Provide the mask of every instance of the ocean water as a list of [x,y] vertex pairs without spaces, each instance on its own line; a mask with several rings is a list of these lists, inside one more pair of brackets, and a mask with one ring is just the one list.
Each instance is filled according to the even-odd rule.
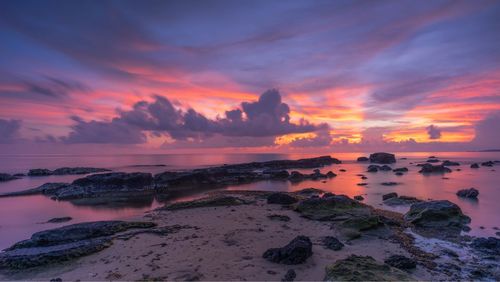
[[[398,160],[392,167],[407,167],[410,171],[402,176],[397,176],[392,172],[366,173],[366,167],[370,164],[356,162],[356,157],[369,155],[366,153],[330,153],[331,156],[342,160],[342,164],[321,168],[322,173],[332,169],[338,176],[324,181],[305,181],[298,183],[292,183],[288,181],[262,181],[244,185],[224,187],[220,189],[241,190],[292,191],[312,187],[350,196],[363,195],[365,203],[381,208],[405,213],[410,206],[390,207],[382,204],[382,195],[391,192],[396,192],[400,195],[412,196],[424,199],[447,199],[459,205],[465,214],[472,218],[470,236],[494,236],[500,226],[500,165],[475,169],[468,167],[472,163],[493,160],[500,160],[500,152],[427,152],[411,153],[395,153]],[[206,191],[192,191],[166,199],[158,199],[153,197],[123,204],[87,206],[64,201],[59,202],[40,195],[6,198],[0,198],[0,250],[18,241],[29,238],[34,232],[73,223],[99,220],[124,219],[139,215],[166,203],[202,197]],[[0,172],[15,173],[26,172],[32,168],[44,168],[53,169],[66,166],[86,166],[106,168],[116,171],[132,172],[136,171],[157,173],[169,170],[180,170],[236,163],[282,159],[294,159],[319,156],[308,154],[204,154],[178,155],[0,155]],[[47,182],[69,182],[83,176],[50,176],[46,177],[27,177],[17,180],[0,183],[0,193],[18,191],[36,187]],[[458,161],[462,165],[458,167],[450,167],[455,171],[444,175],[420,175],[416,163],[425,161],[431,154],[442,160]],[[459,199],[455,194],[457,190],[473,187],[481,191],[478,200]],[[54,224],[44,223],[52,217],[70,216],[74,219],[68,223]],[[380,183],[389,181],[398,182],[397,186],[384,186]],[[369,179],[363,180],[355,174],[365,174]],[[361,182],[367,182],[368,186],[357,186]],[[312,170],[301,170],[308,173]],[[343,168],[347,172],[339,172]]]

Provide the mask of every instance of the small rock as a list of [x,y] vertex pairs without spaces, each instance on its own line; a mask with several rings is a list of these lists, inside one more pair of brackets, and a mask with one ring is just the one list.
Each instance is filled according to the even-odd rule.
[[368,185],[368,183],[357,183],[358,186],[364,186]]
[[279,263],[291,265],[300,264],[306,261],[312,254],[312,242],[308,237],[304,236],[298,236],[285,246],[281,248],[273,248],[269,249],[263,254],[263,258],[275,263]]
[[294,281],[294,280],[296,277],[296,273],[293,269],[289,269],[283,278],[282,281]]
[[400,168],[393,169],[394,172],[407,172],[409,171],[408,168],[404,167]]
[[330,249],[336,251],[341,250],[344,246],[345,245],[336,238],[332,236],[325,236],[322,241],[324,245],[327,249]]
[[419,172],[420,173],[426,174],[431,173],[450,173],[451,171],[452,170],[442,165],[438,165],[424,164]]
[[382,182],[381,185],[386,186],[394,186],[400,184],[396,182]]
[[334,172],[330,171],[329,170],[326,174],[326,175],[328,178],[332,178],[337,176]]
[[442,165],[445,166],[460,166],[460,163],[447,160],[446,160],[444,161],[443,161]]
[[471,198],[475,199],[478,197],[479,193],[480,192],[476,189],[474,188],[470,188],[468,189],[464,189],[457,191],[456,195],[460,197],[467,198]]
[[470,165],[470,168],[474,168],[475,169],[479,168],[479,164],[475,163],[474,163]]
[[357,162],[365,162],[370,160],[368,158],[363,156],[364,157],[359,157],[357,158]]
[[287,222],[290,221],[290,217],[286,215],[285,215],[271,214],[273,215],[268,215],[267,217],[272,220],[275,220]]
[[493,161],[489,161],[481,163],[481,167],[482,166],[492,167],[494,164],[494,162]]
[[72,219],[72,217],[59,217],[57,218],[53,218],[47,221],[47,223],[61,223],[69,221],[73,220]]

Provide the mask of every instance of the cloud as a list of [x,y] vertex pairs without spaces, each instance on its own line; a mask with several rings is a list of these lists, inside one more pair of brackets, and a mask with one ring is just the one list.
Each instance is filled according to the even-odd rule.
[[431,125],[426,128],[429,139],[433,140],[440,139],[441,137],[441,131],[438,127],[434,125]]
[[21,127],[22,122],[20,120],[8,119],[10,120],[4,119],[0,119],[0,143],[11,143],[16,140],[19,136],[19,132]]
[[289,145],[292,147],[297,147],[301,148],[308,147],[323,147],[330,146],[332,142],[332,138],[329,131],[328,130],[324,130],[316,133],[316,136],[312,138],[299,138],[292,141]]
[[[328,129],[327,124],[313,124],[303,119],[295,123],[291,122],[289,106],[281,101],[281,96],[278,90],[272,89],[263,93],[256,102],[241,102],[241,108],[226,111],[224,118],[209,119],[192,108],[185,111],[177,108],[165,97],[155,96],[153,102],[142,101],[135,104],[131,110],[127,111],[120,110],[117,117],[110,122],[94,121],[85,122],[80,117],[72,117],[76,123],[68,137],[63,139],[68,143],[125,143],[134,144],[147,142],[143,131],[148,131],[157,136],[167,135],[171,138],[178,141],[197,142],[201,144],[204,140],[214,136],[263,138],[267,144],[271,137],[294,133],[305,133]],[[243,146],[249,142],[242,142]]]
[[500,110],[489,115],[484,119],[476,124],[475,129],[475,138],[471,143],[474,145],[475,149],[481,150],[482,149],[500,149]]

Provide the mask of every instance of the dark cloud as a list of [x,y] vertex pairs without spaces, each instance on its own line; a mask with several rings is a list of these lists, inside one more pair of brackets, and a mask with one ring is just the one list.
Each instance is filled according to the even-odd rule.
[[0,119],[0,143],[11,143],[16,140],[19,136],[19,132],[21,127],[22,122],[20,120],[8,119],[10,120],[4,119]]
[[[271,89],[262,94],[256,102],[242,102],[241,109],[227,110],[224,118],[210,119],[193,109],[184,111],[175,107],[167,98],[156,96],[154,102],[147,102],[143,101],[136,103],[130,111],[118,111],[118,116],[110,122],[91,121],[87,122],[77,117],[72,118],[76,123],[72,128],[72,132],[64,140],[69,143],[142,143],[146,141],[143,131],[151,131],[155,136],[167,135],[176,140],[201,142],[205,139],[215,136],[242,137],[273,137],[293,133],[304,133],[325,130],[329,127],[325,124],[312,124],[302,118],[297,124],[290,121],[290,110],[288,105],[282,102],[280,93],[276,89]],[[266,143],[268,143],[268,139],[264,138]]]
[[441,137],[441,129],[434,125],[431,125],[426,128],[426,129],[429,139],[433,140],[440,139]]

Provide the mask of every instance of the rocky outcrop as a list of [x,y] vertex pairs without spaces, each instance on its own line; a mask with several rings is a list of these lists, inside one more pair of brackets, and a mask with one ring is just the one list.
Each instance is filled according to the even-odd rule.
[[471,242],[470,246],[476,250],[486,254],[489,255],[496,256],[500,256],[500,239],[493,237],[489,237],[487,238],[476,238]]
[[195,208],[213,207],[226,206],[234,206],[241,205],[250,204],[250,202],[236,197],[230,196],[221,195],[217,196],[209,197],[191,201],[181,202],[176,203],[160,208],[160,210],[175,210]]
[[341,250],[344,246],[344,245],[341,241],[336,238],[332,236],[327,236],[322,239],[322,242],[325,247],[326,248],[332,250],[337,251]]
[[403,270],[408,270],[415,269],[417,264],[416,260],[400,255],[393,255],[389,257],[384,261],[384,262],[389,265],[396,268]]
[[54,175],[75,175],[86,174],[104,172],[108,172],[112,170],[102,168],[84,167],[63,167],[61,168],[55,169],[53,172]]
[[10,174],[4,173],[0,173],[0,182],[4,182],[13,180],[18,179],[20,178],[18,177]]
[[446,160],[444,161],[443,161],[442,165],[445,166],[460,166],[460,163],[447,160]]
[[47,223],[60,223],[67,222],[72,220],[72,217],[56,217],[58,218],[53,218],[47,221]]
[[370,256],[364,256],[350,255],[348,258],[336,261],[333,265],[326,268],[326,274],[323,281],[405,281],[414,280],[406,273],[398,269],[392,267],[386,264],[380,263]]
[[59,263],[71,259],[87,255],[101,250],[111,245],[111,235],[131,229],[142,228],[151,228],[157,226],[153,223],[149,222],[100,221],[75,224],[54,229],[38,232],[32,235],[30,239],[19,242],[0,253],[0,269],[20,269],[54,263]]
[[363,216],[371,214],[368,206],[367,206],[344,195],[332,195],[328,197],[304,199],[296,205],[295,210],[305,217],[310,219],[323,221],[336,220],[341,219],[346,220],[353,216]]
[[423,164],[419,173],[427,174],[438,173],[448,173],[452,172],[451,169],[448,168],[442,165],[436,165],[428,164],[424,164],[424,166]]
[[398,196],[398,194],[394,192],[392,192],[390,193],[384,194],[382,197],[383,201],[393,198],[397,198]]
[[298,202],[298,199],[286,193],[278,192],[277,193],[273,193],[268,196],[267,199],[267,203],[270,204],[290,205],[295,203]]
[[[459,206],[447,200],[435,200],[433,201],[420,202],[411,205],[410,210],[404,215],[404,219],[408,222],[412,223],[417,228],[425,233],[438,233],[435,235],[440,235],[444,236],[451,235],[455,235],[465,228],[467,224],[471,221],[469,217],[463,214]],[[445,231],[451,234],[445,234]]]
[[275,263],[279,263],[283,264],[292,265],[304,263],[312,254],[312,242],[308,237],[304,236],[298,236],[285,246],[280,248],[273,248],[269,249],[263,254],[263,258]]
[[470,188],[468,189],[464,189],[457,191],[456,195],[460,197],[467,198],[471,198],[475,199],[478,197],[479,193],[480,192],[476,189],[474,188]]
[[365,162],[369,161],[369,158],[362,156],[363,157],[358,157],[357,160],[357,162]]
[[53,174],[53,172],[47,169],[30,169],[27,175],[30,176],[48,176]]
[[470,168],[474,168],[475,169],[479,168],[479,164],[475,163],[474,163],[470,165]]
[[378,152],[370,155],[369,158],[370,162],[374,163],[387,164],[395,163],[396,161],[395,155],[393,154],[382,152]]
[[384,204],[389,206],[393,206],[410,205],[416,203],[421,202],[423,201],[419,199],[414,197],[408,196],[399,196],[397,197],[392,197],[383,201]]

